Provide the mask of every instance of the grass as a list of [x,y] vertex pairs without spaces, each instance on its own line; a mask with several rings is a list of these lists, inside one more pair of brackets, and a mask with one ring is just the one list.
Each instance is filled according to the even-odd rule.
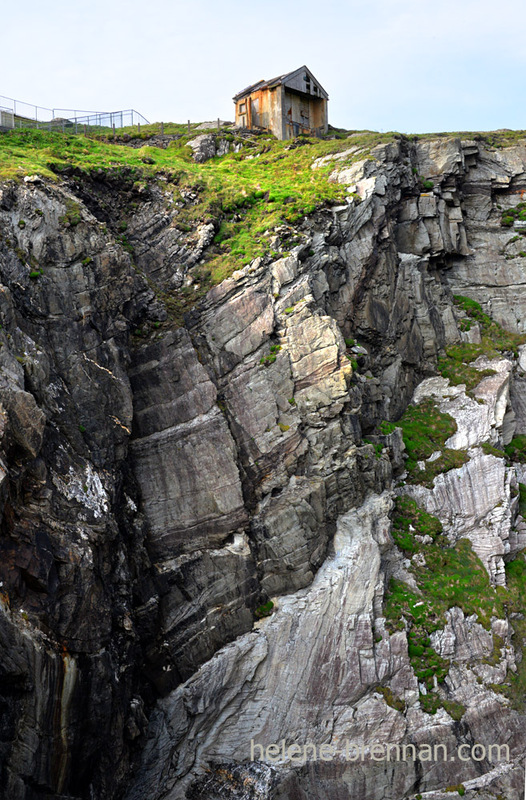
[[[418,592],[399,580],[391,580],[384,602],[384,613],[389,631],[407,629],[410,662],[418,679],[426,685],[429,694],[420,696],[422,708],[433,714],[441,704],[456,721],[461,718],[465,710],[461,704],[448,700],[443,700],[433,691],[435,678],[441,683],[450,665],[431,648],[430,633],[445,626],[445,611],[454,606],[460,607],[466,616],[475,614],[479,623],[490,631],[492,616],[503,618],[507,615],[513,627],[515,646],[521,649],[526,639],[526,619],[523,615],[526,592],[526,562],[524,553],[506,565],[506,587],[491,587],[486,570],[474,552],[469,541],[464,539],[451,546],[443,535],[440,521],[422,510],[409,498],[402,496],[397,498],[393,518],[393,539],[408,558],[418,552],[424,556],[425,564],[412,564],[410,569],[415,578]],[[508,672],[505,684],[490,687],[508,697],[512,708],[522,713],[526,710],[526,657],[517,664],[517,673]],[[499,663],[504,642],[499,636],[493,635],[493,651],[483,662],[494,666]],[[526,508],[526,487],[519,483],[521,510]],[[425,544],[415,539],[417,535],[431,537],[432,541]]]
[[[515,646],[521,649],[526,641],[526,618],[524,618],[524,598],[526,594],[526,563],[524,554],[520,554],[516,559],[506,564],[506,577],[507,589],[502,591],[514,633]],[[517,665],[517,672],[513,673],[509,670],[505,685],[498,688],[509,698],[511,707],[519,712],[524,713],[526,709],[526,659],[525,654]]]
[[492,455],[498,458],[505,458],[506,454],[503,450],[499,449],[487,442],[485,442],[480,445],[483,452],[487,455]]
[[[380,426],[382,434],[389,434],[397,427],[401,427],[407,455],[406,466],[408,474],[407,481],[411,483],[418,483],[428,486],[432,486],[435,476],[439,474],[460,466],[468,460],[467,452],[455,450],[444,447],[446,440],[456,432],[457,428],[455,420],[449,415],[440,411],[433,399],[426,398],[420,404],[409,406],[403,415],[396,423],[383,421]],[[418,465],[418,461],[424,461],[437,451],[441,451],[441,456],[434,461],[425,464],[423,471]]]
[[477,321],[480,327],[481,335],[481,344],[475,344],[463,342],[449,346],[446,350],[446,356],[438,360],[437,368],[442,377],[449,379],[452,385],[465,384],[468,394],[472,391],[484,377],[494,374],[494,370],[490,369],[478,370],[470,364],[478,358],[483,355],[493,358],[503,353],[511,353],[516,357],[518,353],[518,346],[526,342],[526,336],[509,332],[484,313],[480,304],[469,298],[462,296],[454,296],[454,303],[468,316],[468,320],[460,320],[460,330],[469,330],[473,321]]
[[401,426],[408,457],[406,465],[408,470],[414,470],[418,460],[426,459],[438,450],[442,450],[446,440],[456,432],[457,428],[456,422],[450,415],[440,412],[434,400],[426,398],[420,404],[409,406],[403,416],[395,423],[385,422],[381,423],[381,429],[384,434],[390,433],[397,427]]
[[[384,613],[389,630],[407,630],[409,655],[416,677],[431,691],[434,686],[434,680],[443,681],[449,669],[449,662],[441,657],[431,646],[430,634],[446,625],[446,611],[454,606],[460,607],[467,616],[475,613],[480,624],[489,630],[492,615],[503,616],[504,608],[500,594],[490,583],[488,575],[482,563],[473,551],[469,540],[463,538],[452,547],[443,535],[441,521],[424,511],[410,498],[403,496],[397,498],[393,518],[393,537],[397,546],[409,557],[418,552],[423,556],[423,563],[412,563],[410,568],[418,588],[414,590],[402,581],[391,579],[384,603]],[[416,536],[431,537],[427,543],[417,540]],[[431,703],[431,697],[423,703]]]
[[526,518],[526,487],[523,483],[519,483],[519,512],[523,518]]
[[484,312],[480,304],[473,300],[464,296],[456,295],[453,302],[466,313],[469,318],[475,320],[479,323],[481,330],[481,345],[473,345],[473,347],[482,347],[483,351],[478,354],[490,354],[507,352],[511,352],[514,356],[518,356],[518,347],[526,342],[526,334],[518,334],[507,331]]
[[396,544],[407,556],[411,556],[421,547],[415,538],[415,532],[422,536],[430,536],[433,540],[442,533],[442,525],[438,519],[419,508],[415,501],[405,495],[396,497],[393,521],[392,534]]
[[[171,142],[166,149],[146,146],[137,149],[95,138],[42,131],[17,131],[0,136],[0,179],[22,179],[25,175],[37,173],[56,182],[62,174],[74,172],[76,180],[104,174],[123,177],[130,185],[140,185],[163,178],[162,189],[173,197],[171,211],[180,230],[193,230],[200,223],[215,223],[216,235],[207,260],[208,275],[202,284],[205,291],[257,257],[270,252],[269,238],[264,234],[281,224],[290,225],[319,208],[343,202],[347,188],[329,180],[334,162],[311,170],[312,163],[317,158],[349,148],[351,144],[369,149],[377,143],[393,138],[384,134],[364,134],[353,140],[320,140],[303,137],[301,147],[290,148],[290,142],[278,142],[271,136],[256,136],[244,141],[244,151],[212,159],[202,164],[194,163],[188,142],[195,132],[190,137],[180,130],[181,138]],[[79,223],[78,209],[68,209],[64,217],[64,224],[73,225]],[[195,201],[185,203],[181,194],[190,191],[195,195]],[[126,220],[120,220],[120,231],[125,231]],[[193,303],[200,296],[193,291]],[[165,133],[172,130],[166,124]]]
[[504,447],[505,453],[509,460],[517,462],[526,463],[526,435],[520,434],[512,439],[509,444]]
[[[242,143],[242,150],[199,164],[194,163],[188,143],[196,134],[207,133],[192,125],[189,134],[186,124],[164,123],[164,134],[176,136],[166,149],[148,146],[148,139],[160,132],[160,123],[141,127],[140,136],[135,128],[119,130],[117,138],[102,134],[96,137],[31,130],[17,130],[0,135],[0,179],[21,180],[25,175],[38,174],[56,182],[64,174],[74,174],[76,180],[107,175],[120,177],[131,186],[139,187],[162,179],[162,188],[175,224],[181,231],[192,231],[201,223],[213,223],[216,230],[214,242],[205,255],[206,264],[197,289],[186,287],[162,297],[173,319],[179,319],[213,286],[258,257],[284,255],[271,247],[268,232],[279,226],[290,226],[317,209],[343,202],[348,189],[328,179],[336,164],[332,161],[311,170],[315,159],[354,148],[352,152],[337,162],[338,167],[363,159],[374,159],[374,147],[398,139],[409,138],[396,133],[332,130],[333,139],[322,140],[300,136],[292,148],[290,142],[280,142],[267,133],[241,137],[237,132],[222,130],[220,136],[233,144]],[[71,207],[64,216],[64,224],[75,225],[80,221],[79,209]],[[124,235],[128,221],[119,220],[121,243],[133,256],[131,244]],[[144,140],[144,147],[134,148],[117,143],[137,137]],[[287,247],[294,247],[296,233],[289,227]],[[436,138],[444,134],[409,137],[413,140]],[[182,195],[192,191],[194,199],[187,203]]]
[[375,442],[367,437],[363,437],[363,443],[372,445],[374,448],[376,458],[381,458],[383,450],[384,445],[380,442]]

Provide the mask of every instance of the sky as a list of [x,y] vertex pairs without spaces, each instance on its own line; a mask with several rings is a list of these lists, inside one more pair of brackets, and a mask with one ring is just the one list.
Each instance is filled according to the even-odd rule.
[[502,6],[495,0],[357,0],[186,0],[95,0],[82,4],[64,0],[26,0],[3,5],[0,53],[0,94],[41,106],[96,111],[114,111],[133,107],[150,121],[176,122],[233,119],[233,95],[248,85],[307,65],[329,94],[329,122],[336,127],[408,133],[526,128],[526,106],[524,99],[526,3],[522,0],[509,0]]

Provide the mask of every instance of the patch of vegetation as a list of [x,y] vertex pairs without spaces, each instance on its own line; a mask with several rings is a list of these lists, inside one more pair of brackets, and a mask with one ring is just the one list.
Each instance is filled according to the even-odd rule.
[[464,350],[464,361],[470,357],[472,361],[480,355],[487,355],[493,357],[502,353],[510,353],[517,358],[518,354],[518,347],[526,342],[526,334],[518,334],[507,331],[484,312],[480,304],[469,298],[459,295],[454,297],[454,303],[463,309],[468,316],[479,323],[481,331],[481,345],[469,345],[478,350]]
[[[524,552],[505,565],[507,589],[501,591],[503,600],[507,605],[508,614],[514,633],[514,640],[518,648],[523,649],[526,638],[526,618],[524,614],[524,598],[526,594],[526,564]],[[525,713],[526,705],[526,659],[525,654],[517,665],[516,673],[509,671],[504,685],[497,687],[499,691],[509,698],[511,707],[521,713]]]
[[443,532],[442,524],[438,519],[421,509],[416,502],[406,495],[401,495],[396,498],[393,519],[392,534],[396,544],[407,556],[413,555],[421,547],[414,535],[429,536],[434,540]]
[[[430,634],[446,625],[446,611],[454,606],[460,607],[466,615],[475,614],[482,625],[489,630],[492,615],[502,616],[504,611],[500,595],[490,583],[488,575],[482,563],[473,551],[469,540],[463,539],[452,546],[443,535],[440,521],[425,512],[410,498],[403,496],[397,498],[393,518],[393,539],[408,558],[417,553],[422,557],[417,561],[413,560],[410,569],[416,581],[416,590],[400,580],[391,579],[384,603],[384,613],[388,630],[407,630],[408,650],[412,666],[420,682],[424,683],[429,691],[433,691],[435,679],[443,682],[449,668],[449,662],[438,655],[431,645]],[[416,536],[432,538],[427,543],[417,540]]]
[[65,214],[59,218],[60,225],[61,224],[68,227],[78,225],[81,221],[81,214],[80,205],[72,200],[68,199],[65,201],[66,209]]
[[267,356],[263,356],[260,360],[260,365],[267,367],[276,361],[277,355],[281,349],[281,345],[272,345],[270,348],[270,352]]
[[481,448],[486,455],[492,455],[499,458],[505,458],[506,454],[504,451],[497,448],[487,442],[481,443]]
[[523,483],[519,483],[519,513],[526,519],[526,487]]
[[433,181],[428,180],[424,180],[423,182],[422,180],[422,187],[425,191],[429,191],[433,189],[434,185]]
[[526,435],[520,434],[512,439],[509,444],[504,447],[505,455],[512,461],[523,463],[526,463]]
[[354,338],[345,338],[344,340],[347,347],[349,348],[355,346],[356,342]]
[[466,343],[461,343],[449,346],[446,350],[446,356],[438,359],[437,367],[440,374],[445,378],[450,380],[451,385],[455,385],[466,384],[466,392],[471,392],[480,382],[484,377],[495,374],[495,370],[489,369],[479,370],[469,364],[484,353],[484,349],[481,345],[477,345]]
[[255,609],[254,614],[257,619],[260,619],[264,617],[268,616],[272,613],[274,606],[273,601],[269,600],[269,601],[261,605]]
[[[427,486],[432,485],[434,478],[441,473],[460,466],[468,460],[467,452],[449,449],[444,447],[446,440],[456,432],[457,428],[455,420],[449,415],[440,411],[434,400],[427,398],[419,404],[409,406],[402,417],[396,423],[383,421],[380,425],[380,429],[383,434],[389,434],[397,427],[401,427],[407,455],[406,467],[408,474],[407,480],[411,483],[421,483]],[[439,450],[441,454],[436,460],[426,463],[424,469],[419,468],[418,461],[424,461]]]
[[420,484],[428,488],[432,488],[435,477],[450,470],[459,468],[470,460],[466,450],[457,450],[446,448],[439,457],[430,462],[426,462],[424,469],[416,469],[413,473],[409,482]]
[[366,437],[363,439],[363,443],[372,445],[374,447],[376,459],[381,457],[384,445],[380,442],[375,442],[370,439]]
[[481,336],[481,344],[474,344],[465,342],[449,346],[446,350],[446,356],[439,359],[437,365],[439,373],[445,378],[449,379],[452,385],[465,384],[468,394],[472,391],[484,377],[494,374],[494,370],[490,369],[478,370],[472,364],[479,356],[497,357],[502,353],[511,353],[516,357],[518,353],[518,346],[526,341],[526,336],[505,331],[501,326],[484,313],[480,304],[469,298],[462,296],[454,296],[454,302],[469,316],[469,320],[460,320],[460,330],[469,330],[471,326],[470,319],[476,321],[480,324]]
[[[214,244],[207,253],[212,286],[255,258],[270,253],[269,239],[263,234],[279,225],[290,225],[316,209],[343,202],[347,188],[328,180],[335,163],[322,164],[317,170],[310,169],[314,159],[349,148],[348,140],[332,141],[304,138],[305,146],[290,149],[290,142],[280,142],[269,136],[242,139],[243,151],[212,159],[202,164],[195,164],[187,144],[197,133],[193,125],[189,135],[185,125],[176,127],[178,139],[172,141],[167,148],[133,148],[94,138],[41,131],[15,131],[1,136],[0,143],[0,178],[22,179],[24,175],[36,173],[55,180],[63,173],[74,173],[76,178],[97,174],[127,175],[134,181],[143,183],[164,176],[163,188],[172,191],[180,229],[193,229],[197,224],[213,222],[219,227]],[[365,132],[363,139],[373,144],[393,137]],[[64,216],[68,224],[76,224],[81,220],[68,210]],[[157,132],[150,127],[142,135],[146,138]],[[193,198],[189,203],[183,197],[191,191]],[[120,225],[120,232],[125,232],[124,221]],[[164,132],[173,128],[167,124]],[[246,158],[249,154],[260,158]]]
[[501,226],[506,227],[512,227],[515,221],[518,220],[526,222],[526,202],[521,202],[516,206],[502,211],[501,218]]
[[434,715],[437,711],[442,705],[442,702],[440,697],[437,693],[433,692],[429,692],[426,694],[419,694],[419,699],[422,710],[429,714]]
[[283,423],[278,423],[278,425],[281,431],[284,432],[288,431],[290,428],[290,426]]
[[390,687],[385,686],[381,686],[376,689],[383,697],[385,701],[389,706],[402,713],[406,710],[406,704],[404,700],[393,693]]
[[26,226],[26,222],[22,219],[20,219],[18,223],[18,227],[21,229],[24,229]]
[[454,792],[458,793],[461,797],[465,795],[465,786],[462,784],[458,784],[456,785],[448,786],[445,791],[453,793]]
[[466,707],[462,704],[458,702],[450,700],[442,700],[442,705],[448,714],[456,721],[460,721],[460,720],[466,711]]

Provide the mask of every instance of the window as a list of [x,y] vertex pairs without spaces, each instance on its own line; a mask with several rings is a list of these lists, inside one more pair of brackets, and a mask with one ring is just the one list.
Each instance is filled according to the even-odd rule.
[[239,112],[240,114],[244,114],[246,111],[246,103],[244,102],[239,104]]

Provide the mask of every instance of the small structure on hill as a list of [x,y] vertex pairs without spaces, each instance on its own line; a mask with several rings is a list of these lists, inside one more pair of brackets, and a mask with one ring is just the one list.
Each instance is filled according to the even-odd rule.
[[319,136],[327,132],[328,126],[328,117],[327,113],[328,95],[319,82],[305,65],[296,70],[268,81],[262,80],[238,93],[233,99],[236,107],[235,126],[251,129],[258,128],[268,128],[277,138],[282,140],[294,138],[302,133]]

